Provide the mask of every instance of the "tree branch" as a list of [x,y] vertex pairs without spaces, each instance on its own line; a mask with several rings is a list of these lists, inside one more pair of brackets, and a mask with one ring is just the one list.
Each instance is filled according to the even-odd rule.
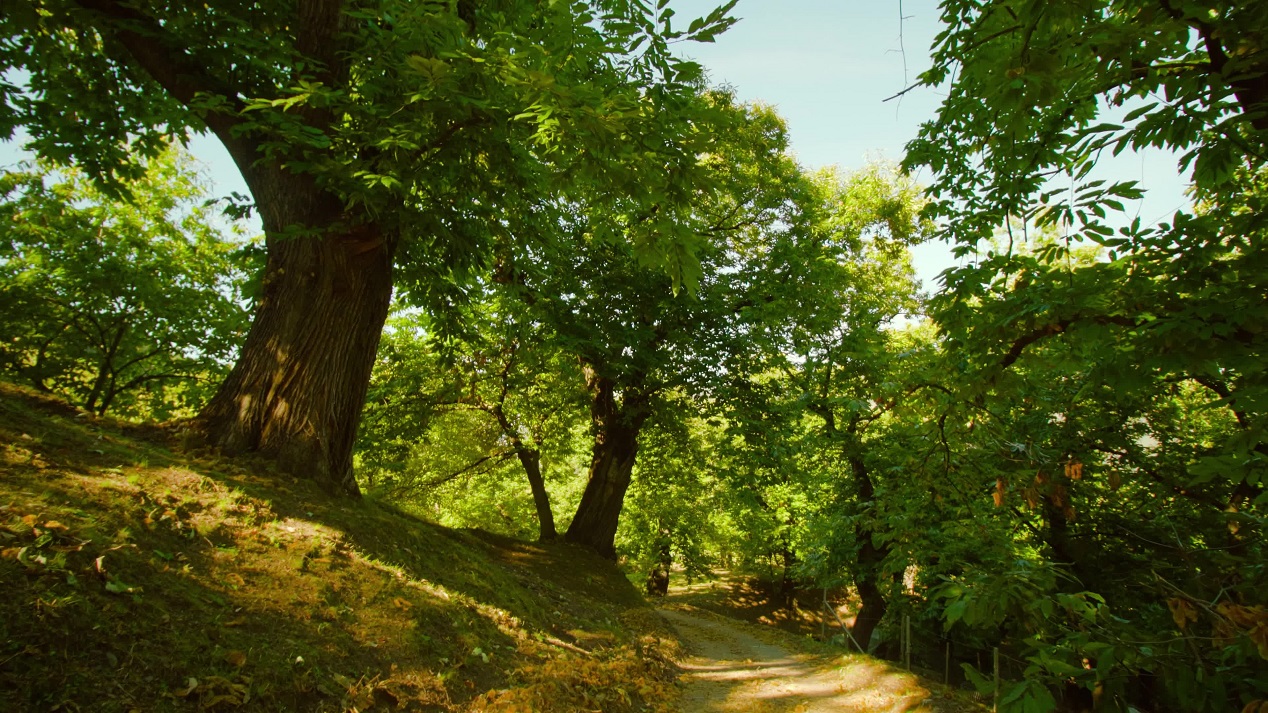
[[233,134],[233,128],[243,123],[237,114],[244,106],[239,89],[220,77],[214,76],[190,54],[185,45],[154,18],[116,0],[76,0],[77,4],[100,19],[97,30],[117,41],[131,57],[139,68],[159,85],[173,98],[192,110],[199,95],[210,95],[227,101],[230,111],[212,111],[199,116],[224,145],[245,178],[251,178],[253,165],[259,157],[257,141]]
[[498,461],[505,460],[517,453],[515,450],[510,450],[486,455],[450,474],[428,482],[420,486],[425,489],[437,487],[477,468],[489,461],[493,460]]

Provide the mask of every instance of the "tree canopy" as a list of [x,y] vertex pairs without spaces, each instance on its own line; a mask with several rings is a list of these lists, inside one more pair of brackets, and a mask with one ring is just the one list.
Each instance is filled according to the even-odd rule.
[[141,179],[128,183],[134,199],[129,203],[102,194],[79,172],[39,165],[4,173],[0,181],[0,327],[7,338],[0,343],[2,368],[40,390],[62,394],[88,410],[164,419],[179,412],[190,416],[202,405],[226,371],[248,322],[242,293],[248,270],[242,251],[249,245],[241,235],[224,235],[219,213],[206,203],[208,191],[184,154],[172,149],[147,162]]
[[[330,1],[213,2],[190,8],[158,2],[126,3],[115,0],[46,0],[18,5],[0,19],[1,133],[24,127],[32,148],[47,158],[77,164],[107,192],[125,193],[142,160],[192,131],[210,131],[225,146],[249,187],[264,225],[268,263],[253,323],[234,369],[199,418],[210,442],[229,452],[256,451],[271,456],[281,467],[355,494],[350,452],[378,341],[398,273],[417,300],[439,306],[460,297],[463,278],[485,265],[499,242],[528,241],[550,229],[553,210],[571,196],[615,196],[637,217],[681,185],[672,178],[695,161],[682,132],[702,129],[676,111],[695,93],[701,68],[669,53],[670,40],[709,39],[732,23],[722,7],[683,30],[672,29],[672,11],[635,2],[556,3],[380,2],[359,5]],[[692,269],[673,233],[648,232],[639,244],[679,277]]]
[[[893,657],[903,640],[931,668],[959,662],[966,682],[992,690],[981,654],[1001,656],[1003,710],[1259,710],[1268,700],[1268,554],[1264,548],[1268,436],[1268,261],[1268,9],[1244,3],[1165,0],[946,0],[925,84],[947,97],[909,146],[903,165],[809,171],[790,152],[786,124],[770,107],[705,84],[701,68],[670,51],[675,41],[711,40],[731,24],[732,2],[680,29],[667,2],[214,1],[195,8],[113,0],[36,0],[0,17],[0,130],[24,127],[45,163],[4,175],[0,205],[0,353],[7,371],[96,411],[151,418],[201,411],[192,425],[224,452],[254,451],[345,496],[364,491],[444,524],[548,541],[559,537],[618,561],[653,594],[721,567],[765,578],[778,605],[795,612],[810,589],[853,610],[845,645]],[[212,208],[170,143],[209,130],[230,150],[264,222],[262,256],[220,240]],[[1169,152],[1190,179],[1192,203],[1149,225],[1130,211],[1143,188],[1105,173],[1105,157],[1137,149]],[[931,292],[915,281],[910,247],[939,236],[961,260]],[[249,284],[254,320],[246,335],[239,291]]]

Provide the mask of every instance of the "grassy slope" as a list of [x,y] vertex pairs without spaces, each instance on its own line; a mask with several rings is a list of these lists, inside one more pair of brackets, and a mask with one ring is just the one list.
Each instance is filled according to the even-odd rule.
[[655,614],[611,563],[567,546],[541,546],[437,527],[378,503],[331,499],[306,483],[273,477],[262,464],[181,451],[178,435],[87,416],[69,406],[0,383],[0,710],[159,710],[664,710],[673,700],[672,644]]

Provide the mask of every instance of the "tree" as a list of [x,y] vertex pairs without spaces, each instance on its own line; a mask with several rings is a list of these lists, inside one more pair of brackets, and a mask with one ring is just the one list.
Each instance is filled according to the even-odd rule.
[[[527,482],[536,514],[539,541],[557,538],[553,505],[545,483],[550,470],[567,470],[573,459],[573,433],[583,419],[584,395],[576,382],[575,364],[543,341],[537,326],[520,314],[524,308],[497,291],[490,291],[464,308],[461,333],[444,342],[437,337],[434,323],[415,311],[406,311],[390,321],[372,380],[366,415],[358,442],[359,458],[367,465],[360,477],[377,481],[371,485],[399,500],[413,501],[451,482],[469,483],[472,476],[504,474],[520,484]],[[467,441],[469,457],[433,458],[434,463],[418,472],[424,450],[443,450],[446,438]],[[519,461],[520,474],[508,474],[502,466],[512,460]],[[506,484],[497,485],[499,493],[513,491]]]
[[[1007,231],[1008,244],[985,250],[979,261],[948,272],[948,290],[935,308],[943,325],[971,324],[980,300],[1009,315],[995,332],[975,334],[997,366],[1006,368],[1040,340],[1115,332],[1156,356],[1137,364],[1117,362],[1117,377],[1137,381],[1155,370],[1222,383],[1224,398],[1259,404],[1267,386],[1251,363],[1265,345],[1253,305],[1264,288],[1260,269],[1263,228],[1258,215],[1268,143],[1268,55],[1259,38],[1268,10],[1234,3],[1102,2],[1091,0],[1054,7],[1032,2],[944,3],[944,17],[949,25],[934,45],[934,68],[921,77],[929,85],[945,82],[953,66],[960,66],[937,120],[927,123],[909,147],[907,166],[930,165],[937,173],[929,215],[945,221],[944,233],[961,256],[977,251],[1000,229]],[[1198,211],[1181,211],[1155,227],[1125,218],[1123,200],[1140,196],[1134,181],[1110,183],[1092,177],[1103,151],[1158,147],[1178,153],[1181,169],[1191,168]],[[1025,255],[1013,250],[1027,241],[1018,231],[1056,227],[1063,237]],[[1070,252],[1081,243],[1104,246],[1104,258],[1068,270]]]
[[[948,100],[909,148],[908,165],[934,168],[931,211],[960,255],[977,254],[977,261],[946,273],[948,289],[932,305],[950,358],[961,366],[953,382],[962,402],[986,410],[972,419],[988,442],[1013,444],[993,459],[997,503],[1021,491],[1032,514],[1014,516],[1042,547],[1036,560],[1074,578],[1003,572],[971,588],[975,595],[947,609],[948,621],[990,610],[977,621],[1002,621],[999,592],[1009,591],[1031,639],[1026,698],[1042,700],[1066,666],[1093,659],[1098,666],[1075,677],[1083,690],[1185,710],[1238,708],[1265,697],[1255,653],[1263,590],[1251,533],[1262,531],[1266,460],[1263,297],[1265,291],[1263,202],[1268,139],[1268,54],[1262,41],[1268,8],[1247,3],[1114,1],[973,3],[948,0],[926,85],[950,81]],[[1126,217],[1123,201],[1141,195],[1133,182],[1106,182],[1095,175],[1102,153],[1149,147],[1172,151],[1192,178],[1195,205],[1153,226]],[[1172,629],[1183,649],[1132,650],[1136,633]],[[1199,618],[1219,642],[1200,647],[1192,626]],[[1160,520],[1169,524],[1171,536],[1156,540],[1146,533]],[[1126,506],[1118,486],[1141,479]],[[1197,409],[1201,397],[1219,414]]]
[[40,165],[2,175],[0,184],[0,321],[4,336],[0,349],[0,364],[38,389],[65,395],[88,411],[163,418],[193,412],[204,403],[212,387],[226,371],[237,343],[246,330],[247,313],[239,303],[243,272],[234,255],[243,245],[225,240],[216,224],[220,218],[206,203],[206,193],[186,155],[171,149],[146,163],[144,175],[127,185],[136,200],[127,203],[102,194],[79,172]]
[[[664,189],[655,190],[653,209],[645,211],[627,201],[588,200],[575,206],[569,221],[559,223],[563,238],[548,250],[520,250],[507,257],[499,279],[531,308],[533,318],[546,325],[555,347],[579,360],[589,398],[592,450],[586,489],[564,538],[615,558],[615,535],[637,457],[639,434],[663,394],[680,386],[690,393],[704,387],[728,353],[768,326],[753,324],[743,313],[744,306],[764,299],[754,286],[765,267],[764,257],[797,222],[798,193],[803,187],[800,171],[786,151],[785,125],[768,107],[738,107],[727,93],[709,92],[699,97],[690,114],[696,118],[691,144],[701,161],[674,174]],[[700,270],[690,278],[695,289],[680,292],[662,270],[640,258],[630,245],[674,234]]]
[[[669,39],[708,39],[731,23],[722,8],[683,31],[673,31],[670,11],[633,2],[549,3],[509,0],[491,3],[386,1],[356,4],[332,0],[219,1],[193,6],[113,0],[41,0],[8,8],[0,20],[0,132],[25,126],[39,155],[78,164],[108,191],[123,191],[123,180],[138,173],[137,156],[150,156],[189,130],[208,130],[223,143],[246,181],[265,226],[267,266],[252,326],[232,371],[199,418],[211,442],[229,452],[258,451],[286,470],[352,495],[358,492],[351,470],[353,442],[380,334],[399,275],[419,302],[443,303],[467,274],[481,269],[498,240],[530,241],[535,221],[528,219],[546,195],[624,190],[638,177],[652,185],[668,166],[695,159],[675,145],[674,107],[700,75],[699,67],[671,57]],[[665,243],[648,243],[645,251],[678,265]]]
[[[852,633],[859,645],[866,648],[887,607],[882,581],[890,551],[890,534],[881,523],[884,487],[877,479],[886,466],[887,421],[894,407],[906,397],[901,354],[915,351],[894,324],[900,317],[920,311],[907,246],[923,239],[930,227],[918,217],[923,200],[915,184],[889,167],[877,165],[844,177],[829,171],[816,176],[812,228],[786,259],[789,264],[775,272],[790,284],[768,286],[771,295],[786,289],[798,293],[797,310],[782,314],[784,338],[771,349],[749,352],[748,360],[736,363],[727,395],[737,430],[754,466],[751,485],[766,491],[755,498],[784,512],[777,526],[790,531],[797,522],[800,535],[784,534],[784,561],[792,561],[796,550],[817,549],[816,560],[807,569],[825,586],[837,585],[839,567],[848,571],[862,602]],[[798,500],[779,490],[813,494],[814,503]],[[784,591],[791,598],[791,567],[785,567]],[[823,530],[850,535],[831,538],[819,534]],[[807,416],[819,424],[810,430]]]

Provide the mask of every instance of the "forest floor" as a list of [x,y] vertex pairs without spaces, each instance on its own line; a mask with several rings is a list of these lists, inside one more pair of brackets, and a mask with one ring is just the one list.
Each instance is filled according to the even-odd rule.
[[[842,654],[832,647],[786,631],[809,625],[806,615],[794,613],[778,619],[757,612],[771,608],[744,578],[727,577],[720,582],[671,589],[660,612],[678,633],[685,655],[680,665],[684,670],[682,697],[679,704],[682,713],[874,713],[955,713],[986,710],[969,694],[934,683],[871,656]],[[731,606],[733,613],[754,618],[757,624],[722,615]],[[734,596],[738,591],[747,593],[737,600]]]
[[0,711],[190,712],[357,711],[670,713],[678,694],[677,644],[669,627],[612,562],[567,544],[540,545],[474,531],[440,528],[386,502],[333,497],[249,458],[227,458],[184,444],[179,425],[155,426],[99,418],[54,399],[0,381]]
[[[806,636],[808,602],[793,619],[782,618],[750,583],[706,584],[673,594],[658,613],[613,563],[567,544],[533,544],[476,531],[441,528],[389,503],[333,497],[251,458],[225,458],[189,444],[178,424],[155,426],[99,418],[52,398],[0,382],[0,711],[190,712],[316,711],[553,712],[653,713],[727,711],[959,711],[973,708],[943,706],[939,687],[866,656],[848,657]],[[702,610],[706,606],[760,623],[748,623]]]

